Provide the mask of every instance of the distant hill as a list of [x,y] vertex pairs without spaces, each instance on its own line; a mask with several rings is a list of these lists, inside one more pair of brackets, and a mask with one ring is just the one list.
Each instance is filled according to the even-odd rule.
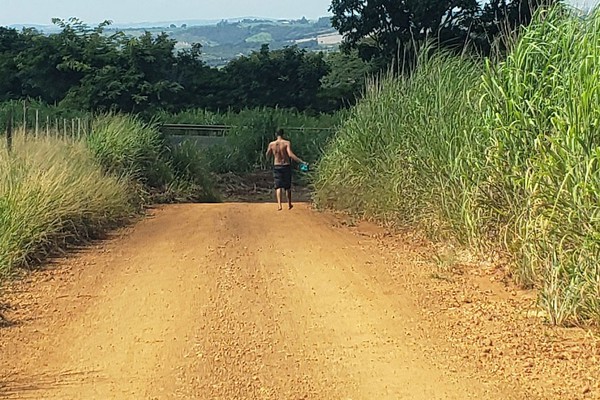
[[[207,64],[213,66],[223,66],[232,59],[260,49],[263,44],[268,44],[271,50],[280,49],[286,46],[295,45],[310,51],[330,51],[337,50],[342,38],[331,25],[330,17],[323,17],[316,20],[308,20],[304,18],[295,20],[283,19],[274,19],[258,17],[242,17],[223,20],[203,20],[199,19],[191,20],[135,23],[115,23],[106,29],[107,34],[119,30],[131,36],[137,36],[146,32],[157,33],[166,32],[177,41],[177,49],[190,48],[193,43],[200,43],[203,47],[203,57]],[[53,25],[26,25],[48,34],[58,32],[60,29]],[[22,29],[25,25],[13,25],[17,29]]]
[[36,30],[40,32],[43,32],[47,34],[55,33],[60,31],[60,28],[56,27],[55,25],[37,24],[13,24],[6,27],[11,28],[19,30],[19,31],[26,28],[31,28]]
[[[183,25],[190,26],[196,26],[215,25],[222,21],[222,19],[188,19],[184,20],[159,21],[137,22],[125,22],[123,21],[115,22],[110,26],[115,29],[144,29],[169,28],[172,24],[179,26]],[[59,30],[55,25],[49,24],[14,24],[7,27],[18,29],[27,28],[33,28],[43,32],[51,32]],[[228,21],[236,22],[245,19],[256,19],[256,17],[239,17],[237,18],[229,18]],[[97,23],[88,23],[91,25],[95,25]]]
[[130,27],[110,27],[110,30],[115,29],[123,30],[127,34],[135,36],[147,31],[158,33],[164,31],[177,41],[177,48],[182,49],[189,48],[194,43],[202,43],[204,60],[211,66],[222,66],[232,59],[260,49],[263,44],[269,44],[270,50],[278,49],[292,45],[297,45],[302,48],[313,51],[326,51],[337,50],[342,38],[331,25],[330,17],[323,17],[315,21],[310,21],[304,18],[297,20],[278,20],[252,17],[223,20],[216,22],[202,24],[172,23],[165,27],[147,26],[142,28]]

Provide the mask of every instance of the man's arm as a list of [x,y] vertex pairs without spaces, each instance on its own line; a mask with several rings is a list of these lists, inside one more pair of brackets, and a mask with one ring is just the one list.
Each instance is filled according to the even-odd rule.
[[273,153],[272,146],[273,145],[269,144],[266,152],[266,157],[268,157],[272,155]]
[[291,145],[291,143],[288,143],[287,146],[287,153],[290,158],[299,163],[304,163],[304,161],[297,156],[295,154],[292,150]]

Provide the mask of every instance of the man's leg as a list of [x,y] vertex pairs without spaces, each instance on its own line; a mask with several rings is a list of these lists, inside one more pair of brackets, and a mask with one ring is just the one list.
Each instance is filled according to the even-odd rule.
[[278,206],[278,210],[282,210],[282,190],[281,188],[277,188],[276,191],[276,195]]
[[286,189],[286,192],[288,201],[289,209],[291,209],[293,208],[292,201],[292,192],[291,187],[290,189]]

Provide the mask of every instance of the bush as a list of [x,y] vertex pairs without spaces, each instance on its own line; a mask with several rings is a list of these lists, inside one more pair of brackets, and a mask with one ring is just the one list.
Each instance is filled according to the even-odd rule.
[[597,72],[600,67],[598,44],[600,37],[600,8],[585,19],[573,14],[562,6],[538,12],[535,23],[525,31],[506,61],[496,66],[489,64],[484,78],[485,126],[490,127],[492,139],[487,153],[489,186],[495,188],[499,214],[508,222],[507,241],[512,252],[517,255],[519,266],[516,270],[519,281],[528,285],[538,285],[541,289],[541,301],[555,323],[574,323],[592,319],[600,321],[600,188],[600,76]]
[[197,149],[187,143],[170,149],[153,125],[144,124],[135,117],[123,115],[104,115],[93,122],[93,131],[84,141],[65,139],[60,135],[37,138],[20,134],[14,140],[14,151],[9,154],[4,147],[0,154],[0,275],[8,274],[16,267],[39,261],[70,244],[85,241],[125,222],[148,201],[218,201],[206,165]]
[[163,159],[165,144],[155,126],[143,122],[136,117],[123,114],[109,114],[96,118],[92,125],[92,132],[87,138],[88,146],[106,172],[139,181],[149,188],[159,188],[166,184],[170,176],[168,168]]
[[[91,113],[70,109],[63,106],[50,105],[39,101],[28,99],[26,102],[13,100],[0,103],[0,116],[7,116],[12,113],[14,127],[21,128],[25,122],[29,131],[34,131],[37,123],[40,132],[46,132],[46,129],[64,134],[65,130],[68,136],[72,136],[79,131],[86,131],[92,118]],[[0,131],[4,133],[6,126],[6,118],[0,118]],[[72,120],[75,120],[75,132],[73,132]],[[36,119],[36,110],[37,112],[37,122]]]
[[206,159],[201,154],[196,145],[189,141],[185,141],[179,145],[172,148],[170,155],[171,165],[173,173],[173,179],[171,183],[169,192],[173,194],[173,201],[216,202],[220,201],[220,197],[214,189],[214,183],[208,171],[208,167]]
[[88,146],[106,172],[140,183],[152,197],[151,201],[167,202],[178,201],[215,201],[219,198],[214,192],[206,164],[200,155],[199,150],[190,145],[176,146],[169,146],[155,124],[143,122],[136,117],[120,114],[110,114],[98,118],[94,121],[92,132],[87,139]]
[[444,54],[438,54],[429,58],[423,54],[416,73],[412,77],[395,79],[387,77],[371,82],[364,100],[353,109],[349,118],[342,126],[318,165],[315,181],[315,201],[319,206],[343,209],[390,224],[408,226],[418,223],[432,235],[445,236],[449,230],[454,235],[460,232],[464,209],[464,196],[473,180],[472,163],[483,147],[474,127],[477,123],[477,112],[469,90],[474,88],[481,74],[481,68],[471,60]]

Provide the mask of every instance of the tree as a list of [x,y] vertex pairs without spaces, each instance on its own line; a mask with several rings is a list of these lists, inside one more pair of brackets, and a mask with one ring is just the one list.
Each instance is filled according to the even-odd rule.
[[489,51],[490,45],[498,35],[503,33],[501,27],[506,26],[509,31],[530,22],[532,13],[544,2],[548,3],[554,0],[492,0],[482,7],[477,0],[333,0],[329,10],[333,13],[332,24],[344,37],[343,47],[347,49],[356,48],[363,59],[381,58],[388,61],[399,55],[403,56],[405,51],[413,49],[413,44],[418,44],[427,39],[445,47],[463,50],[467,44],[473,44],[480,50]]
[[260,51],[254,52],[248,56],[242,56],[230,62],[224,69],[230,81],[231,104],[233,108],[256,107],[272,107],[295,108],[302,110],[308,109],[314,106],[321,84],[321,79],[327,74],[329,70],[322,53],[308,53],[295,46],[287,47],[281,50],[270,51],[268,45],[263,45]]
[[358,52],[355,50],[347,53],[335,52],[327,55],[326,60],[329,67],[330,71],[321,81],[322,85],[321,91],[319,96],[321,101],[320,108],[325,111],[331,111],[354,105],[364,91],[369,76],[374,70],[373,63],[364,61],[358,56]]
[[329,10],[333,13],[332,24],[344,37],[344,47],[349,48],[358,48],[361,57],[368,59],[375,57],[382,57],[389,59],[406,49],[412,41],[418,41],[428,38],[434,39],[440,37],[451,39],[454,44],[461,41],[468,34],[468,30],[479,10],[478,0],[333,0]]
[[[54,21],[63,29],[60,34],[48,36],[57,43],[57,59],[53,59],[48,68],[61,72],[64,83],[64,93],[56,99],[68,107],[95,110],[116,109],[122,111],[148,111],[172,106],[174,94],[180,91],[181,87],[174,79],[172,70],[177,61],[174,52],[175,42],[164,33],[154,36],[148,32],[138,37],[128,37],[121,32],[111,35],[104,35],[104,28],[111,23],[106,21],[95,28],[91,29],[77,20],[71,19],[67,21],[58,20]],[[29,67],[28,71],[36,72]],[[38,79],[44,79],[43,75]]]
[[[165,33],[157,34],[146,33],[133,37],[119,31],[108,31],[110,20],[91,28],[76,18],[65,20],[57,19],[53,21],[61,30],[57,33],[46,35],[33,29],[20,31],[0,27],[0,100],[33,98],[47,103],[62,104],[65,108],[95,111],[115,110],[150,115],[157,110],[177,111],[184,108],[239,109],[250,107],[279,107],[320,110],[331,110],[348,101],[337,102],[334,96],[347,94],[354,89],[350,80],[342,77],[342,84],[337,77],[346,73],[334,74],[329,81],[329,91],[323,94],[322,83],[331,66],[337,65],[342,69],[351,62],[342,60],[338,63],[326,62],[322,53],[312,53],[294,46],[272,52],[267,45],[259,51],[235,60],[222,69],[208,67],[201,58],[201,44],[194,44],[189,48],[177,51],[175,47],[176,42]],[[236,25],[223,23],[223,29],[238,29]]]
[[0,101],[12,99],[19,99],[22,95],[22,86],[21,81],[18,75],[19,70],[17,61],[15,57],[28,46],[28,42],[25,36],[21,34],[15,29],[0,27]]
[[75,64],[80,54],[80,43],[75,32],[76,27],[70,26],[58,34],[46,36],[34,30],[28,30],[23,33],[23,39],[27,42],[27,46],[14,56],[18,67],[18,77],[21,83],[21,96],[40,99],[49,103],[53,103],[61,101],[71,87],[78,84],[85,72]]
[[490,52],[492,44],[496,42],[499,46],[500,51],[506,51],[506,40],[497,41],[498,38],[504,38],[504,34],[512,32],[522,26],[526,26],[531,22],[533,14],[539,7],[548,6],[556,2],[553,0],[524,0],[518,1],[496,0],[489,0],[482,8],[479,23],[473,30],[473,40],[486,52]]
[[201,59],[201,44],[195,42],[190,48],[180,51],[177,56],[176,65],[174,69],[176,75],[175,79],[183,88],[176,96],[173,102],[179,108],[199,108],[215,110],[226,109],[230,106],[229,86],[228,86],[225,73],[221,70],[208,67]]
[[317,28],[329,29],[332,28],[331,17],[321,17],[314,23],[314,27]]

